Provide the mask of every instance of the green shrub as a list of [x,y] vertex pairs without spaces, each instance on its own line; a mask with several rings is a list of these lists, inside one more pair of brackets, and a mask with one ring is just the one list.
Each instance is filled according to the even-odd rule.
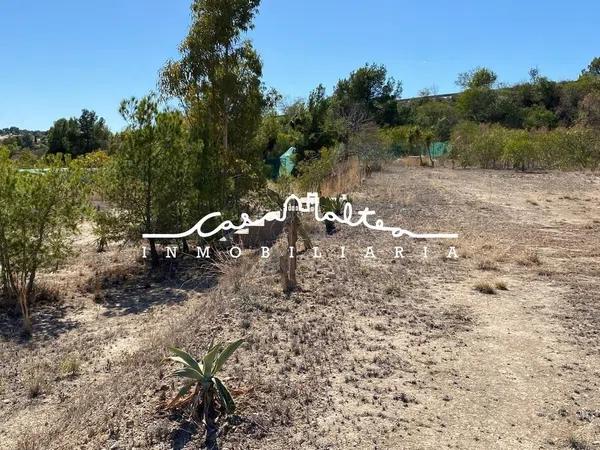
[[46,158],[33,168],[26,170],[18,170],[14,162],[9,159],[8,152],[0,149],[0,286],[5,298],[18,300],[21,309],[25,331],[31,331],[31,324],[29,308],[34,291],[36,277],[39,271],[45,269],[53,270],[63,261],[70,251],[71,238],[86,209],[89,183],[85,182],[83,170],[68,159],[63,160],[61,156],[53,155]]
[[521,170],[541,168],[546,169],[582,169],[589,168],[595,170],[600,164],[600,131],[593,128],[580,127],[530,130],[511,129],[496,125],[479,125],[472,122],[464,122],[455,127],[451,140],[451,157],[463,167],[504,168],[512,168]]

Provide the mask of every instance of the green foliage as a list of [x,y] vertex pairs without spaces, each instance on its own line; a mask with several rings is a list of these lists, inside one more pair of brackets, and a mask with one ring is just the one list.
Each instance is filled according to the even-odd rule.
[[[320,197],[319,203],[321,212],[324,216],[328,213],[332,213],[339,217],[342,217],[345,206],[347,203],[351,203],[351,199],[339,194],[335,197]],[[336,232],[335,220],[325,220],[324,222],[326,229],[326,233],[331,235]]]
[[530,129],[548,128],[553,128],[558,124],[558,119],[555,113],[546,109],[544,106],[539,105],[533,106],[525,110],[525,116],[523,121],[525,128]]
[[180,45],[180,60],[169,61],[161,72],[160,84],[163,94],[177,97],[186,109],[192,138],[203,143],[197,164],[198,172],[195,177],[200,194],[202,206],[212,210],[219,209],[232,214],[239,212],[239,200],[245,193],[263,185],[265,172],[260,150],[252,144],[261,123],[261,113],[270,105],[261,85],[262,64],[250,41],[244,38],[246,32],[253,27],[253,20],[260,0],[195,0],[192,4],[192,23],[188,34]]
[[332,105],[335,115],[346,118],[357,115],[357,110],[363,112],[368,120],[372,119],[379,125],[394,125],[398,123],[397,99],[402,95],[402,84],[387,75],[387,70],[384,65],[368,64],[351,73],[348,78],[338,81],[332,100]]
[[25,171],[19,171],[15,163],[9,159],[7,150],[0,150],[0,259],[1,273],[0,280],[5,297],[19,300],[26,329],[31,329],[29,306],[37,273],[43,269],[54,269],[69,253],[71,236],[76,232],[78,224],[86,209],[89,187],[84,181],[83,171],[69,160],[54,156],[48,157],[35,168]]
[[497,117],[497,112],[498,92],[486,86],[476,86],[468,89],[461,93],[457,98],[457,108],[465,119],[477,122],[493,122]]
[[340,144],[335,147],[322,149],[319,157],[309,160],[301,161],[297,166],[299,175],[298,182],[300,190],[304,192],[318,192],[321,184],[332,172],[336,164],[340,160],[340,156],[344,151],[344,145]]
[[432,130],[434,134],[434,138],[439,141],[448,141],[453,127],[459,122],[459,113],[453,105],[444,101],[429,101],[417,107],[415,117],[415,123],[422,128],[427,128]]
[[456,84],[466,89],[471,89],[484,88],[491,89],[497,80],[497,74],[488,68],[483,67],[479,67],[470,71],[459,74]]
[[103,118],[98,118],[95,112],[83,109],[80,118],[60,119],[55,122],[48,132],[48,153],[61,153],[76,156],[82,155],[94,151],[108,148],[110,133],[105,123]]
[[595,91],[587,94],[579,103],[579,115],[578,122],[584,126],[595,127],[600,127],[600,91]]
[[581,127],[564,128],[560,127],[552,130],[520,130],[510,129],[496,125],[479,125],[468,121],[458,125],[453,132],[451,157],[464,167],[475,166],[486,168],[513,168],[523,170],[534,168],[582,169],[587,168],[596,169],[600,164],[600,133],[597,129]]
[[392,155],[399,156],[406,155],[408,152],[408,134],[412,126],[408,125],[401,125],[403,126],[389,127],[380,129],[379,132],[383,147],[387,149]]
[[185,380],[176,397],[166,406],[171,409],[191,408],[191,418],[197,421],[202,420],[206,427],[206,448],[216,448],[216,442],[218,430],[216,420],[219,415],[231,414],[235,413],[235,403],[228,389],[217,375],[231,356],[243,343],[244,338],[227,344],[220,343],[210,347],[202,359],[198,361],[185,351],[175,348],[170,348],[173,355],[169,359],[183,365],[172,374]]
[[[113,239],[127,239],[138,240],[143,233],[171,232],[189,228],[195,219],[190,217],[198,197],[194,179],[200,148],[199,144],[191,140],[182,113],[167,110],[161,111],[154,97],[148,96],[139,100],[133,98],[122,103],[121,112],[128,125],[121,136],[119,149],[100,173],[99,189],[104,199],[108,201],[112,209],[95,215],[100,249],[107,241],[112,229]],[[152,264],[158,264],[158,256],[154,242],[151,242]]]
[[600,77],[600,57],[595,57],[590,63],[587,67],[587,68],[582,71],[582,76],[585,76]]
[[262,153],[264,160],[277,158],[291,147],[297,147],[302,140],[302,134],[298,131],[286,125],[285,119],[272,112],[263,115],[259,129],[255,138],[255,145]]

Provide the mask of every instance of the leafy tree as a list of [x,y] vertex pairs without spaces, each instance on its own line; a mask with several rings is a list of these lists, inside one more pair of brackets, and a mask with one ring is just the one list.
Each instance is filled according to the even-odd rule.
[[460,86],[464,89],[483,88],[492,88],[497,80],[497,74],[488,68],[483,67],[479,67],[470,71],[459,74],[456,84]]
[[387,76],[387,70],[384,65],[368,64],[352,72],[348,78],[338,81],[332,100],[335,112],[340,116],[347,116],[352,114],[356,111],[362,111],[367,114],[368,118],[373,120],[380,125],[393,125],[398,123],[397,99],[402,95],[402,84]]
[[209,450],[218,450],[218,425],[217,420],[220,415],[233,414],[235,410],[235,403],[228,389],[217,375],[234,352],[243,344],[245,340],[241,339],[227,344],[217,344],[211,347],[202,359],[198,361],[185,351],[175,348],[171,348],[173,355],[169,359],[182,365],[181,369],[175,370],[174,375],[185,380],[176,397],[166,406],[170,409],[180,409],[187,408],[191,410],[192,419],[198,422],[202,421],[206,429],[205,447]]
[[263,159],[267,160],[277,158],[292,146],[298,147],[299,143],[302,142],[303,137],[301,133],[289,126],[284,115],[283,117],[273,111],[263,115],[259,129],[255,138],[255,144],[262,153]]
[[103,118],[98,118],[95,112],[84,109],[79,119],[75,118],[66,119],[62,118],[55,121],[53,125],[48,132],[48,153],[60,153],[78,156],[94,151],[108,148],[110,133],[105,123]]
[[95,112],[84,109],[78,121],[79,135],[79,144],[75,153],[75,155],[85,154],[94,151],[107,148],[108,144],[109,132],[106,126],[103,118],[98,118]]
[[161,72],[160,86],[163,93],[179,98],[187,113],[191,123],[193,137],[204,142],[197,166],[199,171],[195,178],[203,182],[197,186],[201,193],[199,208],[220,209],[234,213],[238,211],[239,200],[244,193],[260,184],[264,178],[263,164],[260,160],[260,153],[252,143],[260,124],[261,113],[267,105],[261,83],[262,64],[250,41],[243,39],[245,33],[251,28],[260,0],[195,0],[192,4],[192,24],[188,34],[179,47],[181,58],[177,61],[169,61]]
[[477,122],[493,122],[497,117],[497,112],[498,92],[487,87],[476,86],[468,88],[457,97],[457,107],[465,119]]
[[[121,145],[103,172],[101,180],[101,192],[114,209],[112,219],[102,215],[98,216],[97,230],[105,230],[111,223],[115,226],[113,236],[123,239],[137,240],[145,233],[171,232],[189,228],[193,219],[188,216],[197,195],[193,185],[194,169],[193,164],[196,160],[199,149],[198,144],[191,141],[181,113],[170,111],[159,111],[159,106],[154,96],[148,96],[141,99],[132,98],[122,102],[120,112],[128,123],[127,127],[120,137]],[[153,238],[150,242],[150,253],[153,266],[159,265],[159,255]]]
[[556,114],[542,106],[538,105],[529,108],[525,110],[525,114],[524,123],[525,127],[529,129],[544,128],[552,128],[556,126],[558,121]]
[[600,127],[600,92],[590,92],[583,98],[579,104],[579,123],[585,126],[594,127]]
[[69,119],[61,118],[54,122],[48,133],[48,153],[55,153],[72,154],[74,148],[77,144],[79,131],[77,120],[73,118]]
[[420,127],[433,129],[434,134],[434,138],[441,141],[447,141],[450,139],[451,129],[459,122],[459,113],[453,105],[446,101],[428,101],[417,107],[415,115],[415,123]]
[[49,157],[36,168],[29,171],[18,171],[15,164],[8,159],[8,152],[0,149],[0,250],[1,282],[5,297],[11,299],[17,299],[21,310],[25,330],[31,332],[32,326],[30,312],[30,305],[34,291],[36,276],[41,269],[53,269],[65,258],[70,248],[70,237],[76,230],[78,224],[84,213],[88,190],[83,181],[82,171],[68,160],[64,161],[58,157]]
[[587,68],[582,71],[582,75],[585,76],[593,76],[600,77],[600,57],[595,57],[590,63],[587,67]]

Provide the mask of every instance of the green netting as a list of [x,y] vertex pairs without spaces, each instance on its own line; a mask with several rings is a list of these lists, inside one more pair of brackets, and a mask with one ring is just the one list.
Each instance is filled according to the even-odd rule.
[[291,174],[296,164],[296,147],[290,147],[287,151],[280,156],[279,176],[283,176]]
[[429,149],[432,157],[437,158],[449,152],[449,143],[447,142],[435,142],[431,144]]
[[[422,147],[414,146],[410,146],[404,143],[398,143],[393,144],[391,151],[397,156],[417,156],[421,153]],[[450,148],[449,142],[435,142],[430,145],[431,154],[433,158],[438,158],[449,152]],[[428,155],[428,152],[426,150],[422,152],[424,155]]]

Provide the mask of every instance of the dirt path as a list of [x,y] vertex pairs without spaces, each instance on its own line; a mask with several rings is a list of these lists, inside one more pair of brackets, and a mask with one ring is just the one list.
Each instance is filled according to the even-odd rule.
[[[550,178],[529,180],[512,188],[508,183],[495,191],[494,187],[513,174],[502,174],[490,183],[483,172],[471,173],[468,186],[461,185],[464,175],[449,171],[415,172],[397,169],[383,175],[363,190],[381,195],[378,211],[386,211],[386,205],[396,203],[391,211],[402,209],[398,193],[413,186],[419,186],[409,208],[423,213],[427,206],[437,211],[436,223],[443,231],[453,224],[462,231],[457,246],[466,258],[449,268],[440,256],[416,269],[420,287],[406,282],[406,272],[400,272],[404,285],[413,291],[404,293],[416,311],[435,310],[435,317],[455,311],[466,313],[472,326],[446,330],[441,337],[424,338],[422,342],[407,339],[405,323],[389,321],[383,332],[371,331],[379,349],[391,349],[384,353],[388,360],[398,356],[405,362],[384,377],[358,382],[355,389],[345,390],[348,379],[339,380],[330,392],[337,397],[334,410],[324,422],[324,435],[331,436],[331,425],[356,416],[336,440],[323,439],[328,444],[344,448],[373,446],[377,448],[436,448],[441,445],[450,448],[510,448],[529,449],[565,447],[578,442],[582,445],[600,446],[600,435],[579,442],[579,430],[589,428],[599,410],[598,373],[600,359],[568,336],[560,317],[573,308],[569,301],[576,278],[567,283],[552,271],[581,273],[598,270],[598,258],[591,265],[588,256],[598,241],[598,236],[582,243],[584,232],[600,215],[599,203],[553,208],[539,212],[534,198],[547,195],[544,189],[556,190],[555,199],[564,195],[564,186],[543,183]],[[501,281],[509,288],[494,295],[484,295],[472,289],[480,280]],[[352,319],[368,327],[382,316],[376,309],[363,311]],[[365,351],[365,342],[360,340],[349,355],[348,367],[360,360]],[[599,190],[592,184],[589,190],[576,189],[587,198],[598,199]],[[550,242],[538,226],[555,227],[558,231]],[[412,230],[431,225],[415,214]],[[374,287],[385,281],[380,270],[370,281]],[[578,234],[567,227],[574,223],[582,226]],[[395,218],[393,214],[384,216],[386,224]],[[548,254],[541,263],[536,252]],[[568,175],[563,175],[562,183],[574,180]],[[481,271],[482,260],[488,267]],[[393,244],[379,244],[385,249]],[[407,307],[400,303],[390,307]],[[363,363],[372,358],[363,356]]]

